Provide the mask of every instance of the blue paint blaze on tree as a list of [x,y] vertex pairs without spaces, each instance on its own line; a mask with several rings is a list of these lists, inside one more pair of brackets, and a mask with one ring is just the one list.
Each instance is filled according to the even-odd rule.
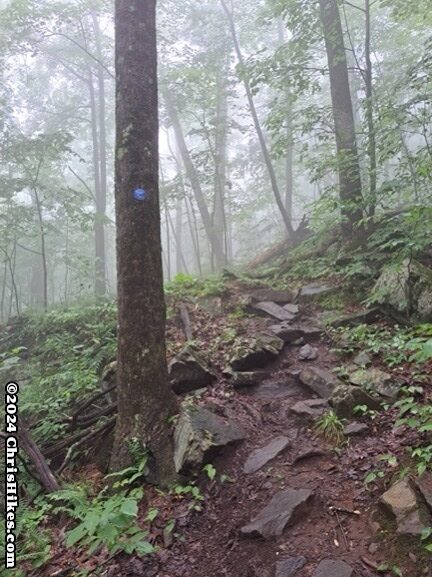
[[140,201],[144,201],[149,199],[149,194],[145,189],[141,188],[136,188],[133,192],[133,196],[135,200]]

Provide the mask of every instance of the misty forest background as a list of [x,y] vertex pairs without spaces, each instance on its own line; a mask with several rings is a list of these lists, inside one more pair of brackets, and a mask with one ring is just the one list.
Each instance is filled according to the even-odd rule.
[[[202,276],[228,265],[241,265],[283,237],[286,226],[274,198],[275,190],[280,194],[290,225],[296,230],[304,218],[314,231],[333,228],[339,219],[334,134],[326,52],[313,3],[300,1],[237,3],[228,9],[234,21],[236,40],[220,2],[159,2],[159,46],[162,237],[165,280],[170,281],[178,272]],[[112,8],[109,2],[38,2],[12,1],[2,10],[1,57],[1,226],[0,315],[3,321],[29,308],[38,309],[87,297],[114,294],[116,288],[113,207],[114,89]],[[430,58],[430,23],[426,3],[370,2],[353,4],[345,2],[341,7],[365,203],[370,213],[410,208],[413,219],[417,208],[430,206],[431,191]],[[263,131],[268,157],[264,157],[258,131]],[[273,186],[269,170],[276,176]]]

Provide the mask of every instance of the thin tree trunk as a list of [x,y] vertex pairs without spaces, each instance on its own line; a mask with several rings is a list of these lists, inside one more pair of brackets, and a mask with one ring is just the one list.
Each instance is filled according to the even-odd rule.
[[328,62],[330,73],[330,85],[335,128],[339,170],[339,183],[342,218],[343,216],[342,230],[345,240],[357,242],[363,240],[363,228],[361,224],[363,199],[353,111],[349,82],[346,56],[341,23],[337,0],[319,0],[321,20],[323,28]]
[[1,302],[0,307],[1,323],[5,322],[6,318],[4,312],[6,291],[7,279],[7,259],[5,255],[5,258],[3,272],[3,279],[2,283]]
[[376,143],[374,119],[373,84],[373,70],[371,58],[371,25],[370,0],[365,0],[365,12],[366,16],[365,29],[365,53],[366,67],[365,74],[366,96],[366,115],[368,130],[368,147],[367,147],[369,159],[369,180],[370,184],[369,216],[373,218],[376,208],[377,196],[377,170]]
[[48,270],[46,250],[45,235],[45,230],[42,211],[42,208],[38,192],[36,187],[33,188],[34,198],[35,202],[37,211],[40,233],[41,249],[41,253],[43,276],[43,304],[45,312],[48,308]]
[[175,235],[176,243],[176,273],[182,272],[182,260],[184,263],[182,248],[183,219],[182,208],[182,203],[181,199],[178,199],[176,205]]
[[[274,169],[261,125],[258,116],[249,82],[246,76],[243,73],[243,80],[246,94],[251,114],[260,145],[265,164],[268,172],[274,197],[284,223],[288,237],[294,236],[294,231],[288,215],[284,205],[277,181],[276,174]],[[220,0],[223,8],[227,16],[230,28],[235,50],[239,64],[243,72],[245,71],[244,61],[237,35],[233,16],[226,4],[225,0]]]
[[213,228],[212,221],[198,175],[196,171],[189,153],[178,116],[177,112],[172,102],[169,92],[165,89],[163,92],[166,107],[173,126],[179,151],[183,161],[184,166],[194,194],[205,230],[211,247],[211,251],[215,258],[218,270],[224,266],[224,261],[223,246]]
[[178,263],[179,267],[176,271],[176,275],[183,270],[187,274],[189,274],[187,265],[184,256],[182,249],[181,244],[177,236],[177,232],[171,217],[170,213],[168,213],[168,219],[174,238],[176,245],[176,255],[178,254]]
[[168,216],[168,210],[169,210],[167,202],[165,197],[164,202],[165,221],[166,235],[166,251],[167,259],[166,257],[167,273],[168,281],[172,280],[171,279],[171,249],[170,230]]
[[215,192],[213,218],[213,224],[215,232],[219,238],[219,242],[223,247],[224,265],[227,265],[226,235],[225,193],[226,185],[227,144],[228,128],[228,99],[226,79],[226,72],[224,69],[219,72],[217,80],[217,105],[216,116],[215,139]]
[[[292,117],[292,106],[290,100],[291,95],[289,89],[285,89],[285,94],[287,112],[285,118],[286,126],[286,140],[287,142],[285,158],[285,209],[289,218],[291,223],[293,222],[293,194],[294,178],[293,165],[294,153],[293,140]],[[278,24],[278,35],[279,45],[282,46],[285,41],[285,31],[283,19],[279,19]]]
[[197,271],[199,274],[199,276],[202,276],[201,262],[200,255],[199,244],[199,240],[197,236],[196,226],[195,228],[192,223],[191,212],[188,205],[188,199],[185,195],[185,204],[190,234],[192,245],[193,247],[197,265]]
[[98,107],[99,145],[100,187],[95,191],[96,205],[96,219],[99,220],[98,227],[96,233],[99,237],[97,241],[98,253],[96,256],[98,262],[95,289],[97,297],[106,295],[106,257],[105,234],[105,223],[107,196],[107,165],[106,142],[106,115],[105,82],[104,69],[102,65],[102,56],[101,36],[99,24],[96,13],[92,13],[93,27],[94,31],[98,61],[97,68],[98,90]]
[[116,208],[118,291],[118,356],[117,379],[118,412],[111,466],[113,470],[123,469],[133,463],[134,448],[145,452],[148,456],[149,480],[168,487],[176,478],[173,454],[171,419],[178,409],[168,381],[165,336],[166,309],[164,300],[159,191],[158,108],[156,31],[156,0],[115,0],[116,74]]

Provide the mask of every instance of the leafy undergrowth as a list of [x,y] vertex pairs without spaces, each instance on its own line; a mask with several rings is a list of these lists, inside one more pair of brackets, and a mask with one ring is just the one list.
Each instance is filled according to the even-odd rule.
[[[190,524],[201,516],[205,525],[219,515],[212,500],[230,484],[230,476],[220,475],[211,463],[193,480],[187,480],[165,492],[145,485],[146,455],[137,452],[134,466],[114,477],[105,475],[84,451],[73,455],[61,476],[63,489],[49,497],[39,495],[36,482],[23,471],[21,477],[23,492],[19,514],[20,566],[15,575],[43,575],[46,562],[54,560],[56,569],[78,576],[96,574],[119,558],[152,558],[155,553],[162,559],[173,543],[181,545]],[[106,302],[68,309],[56,309],[44,316],[30,316],[11,328],[5,330],[2,339],[1,370],[14,375],[22,383],[21,410],[32,425],[32,433],[42,448],[69,434],[70,416],[82,402],[99,388],[102,367],[115,358],[116,338],[115,305]],[[358,352],[368,352],[374,365],[383,368],[402,384],[400,397],[377,412],[362,406],[356,408],[359,421],[370,424],[378,439],[384,430],[397,430],[380,455],[379,447],[361,457],[367,460],[362,481],[369,500],[377,498],[395,479],[432,469],[432,393],[430,376],[432,372],[432,325],[404,328],[386,321],[369,326],[327,330],[326,336],[340,362],[333,365],[344,379],[344,368]],[[166,287],[169,316],[167,331],[169,358],[186,344],[178,311],[180,302],[186,304],[190,316],[195,346],[207,351],[219,376],[234,351],[250,340],[260,327],[261,320],[246,313],[244,296],[248,287],[261,284],[247,279],[219,278],[204,281],[183,275]],[[333,413],[328,413],[317,422],[311,434],[321,437],[341,455],[341,462],[350,467],[350,447],[343,433],[344,423]],[[309,313],[319,314],[324,309],[353,311],[360,305],[343,275],[320,276],[340,288],[339,297],[326,297],[313,306]],[[220,408],[233,400],[240,406],[230,385],[221,378],[212,390],[204,395]],[[425,533],[421,554],[431,547],[431,533]],[[301,279],[294,270],[291,282],[295,292]],[[273,286],[287,287],[280,278],[272,282]],[[390,561],[390,569],[398,570],[399,565]],[[315,277],[310,273],[307,280]]]

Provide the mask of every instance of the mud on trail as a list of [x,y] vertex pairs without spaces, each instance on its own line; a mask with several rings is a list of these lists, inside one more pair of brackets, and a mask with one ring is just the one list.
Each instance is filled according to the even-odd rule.
[[[378,504],[382,495],[397,479],[390,476],[367,485],[364,477],[376,469],[381,455],[390,454],[403,457],[406,447],[414,442],[408,430],[393,428],[398,412],[390,409],[369,415],[349,417],[343,420],[346,436],[340,446],[328,442],[316,431],[317,418],[331,409],[326,387],[334,388],[336,378],[334,370],[341,365],[341,358],[332,350],[333,344],[323,327],[319,305],[300,296],[300,304],[273,302],[276,308],[248,303],[249,316],[236,321],[238,331],[251,339],[262,334],[279,335],[285,342],[280,352],[273,351],[273,360],[251,357],[244,349],[239,355],[249,359],[242,368],[249,376],[259,370],[257,384],[234,387],[235,375],[224,372],[231,353],[222,341],[212,352],[213,367],[217,375],[216,383],[189,394],[187,403],[196,409],[206,407],[223,422],[236,423],[243,432],[243,440],[215,448],[203,461],[212,465],[215,476],[210,480],[200,465],[196,482],[204,498],[196,511],[180,498],[168,500],[152,489],[147,495],[148,504],[159,507],[162,514],[152,523],[151,536],[160,549],[156,555],[146,558],[119,556],[106,562],[102,575],[181,577],[370,577],[378,575],[394,575],[399,569],[407,577],[432,577],[432,569],[414,538],[396,535],[396,521]],[[198,350],[205,350],[205,344],[227,330],[225,312],[205,312],[202,307],[188,306]],[[179,326],[170,326],[169,334],[176,353],[184,345]],[[249,297],[241,290],[235,290],[230,305],[232,310]],[[283,307],[293,318],[276,319]],[[163,531],[167,522],[172,522],[172,532]]]

